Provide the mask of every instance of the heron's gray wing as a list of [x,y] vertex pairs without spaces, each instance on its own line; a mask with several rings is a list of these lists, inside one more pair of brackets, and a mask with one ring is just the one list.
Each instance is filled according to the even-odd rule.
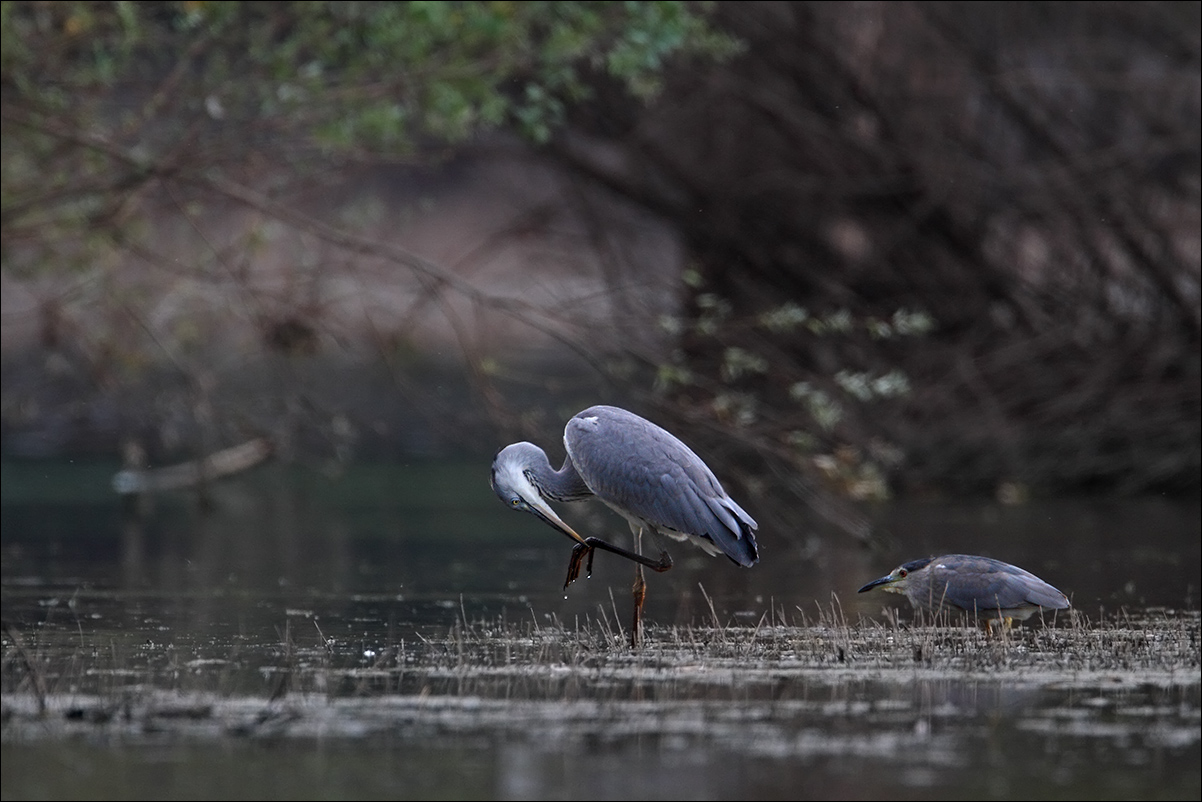
[[933,570],[940,588],[954,574],[957,578],[948,588],[947,601],[966,610],[1016,609],[1028,606],[1037,606],[1047,609],[1064,609],[1069,606],[1067,599],[1060,591],[1024,569],[990,558],[956,555],[961,561],[953,571],[942,566],[941,558],[934,561]]
[[708,466],[680,440],[657,425],[624,410],[612,407],[592,407],[575,416],[565,429],[565,444],[576,468],[594,494],[613,507],[656,527],[708,539],[738,564],[750,566],[759,558],[753,532],[758,526],[752,517],[727,495]]

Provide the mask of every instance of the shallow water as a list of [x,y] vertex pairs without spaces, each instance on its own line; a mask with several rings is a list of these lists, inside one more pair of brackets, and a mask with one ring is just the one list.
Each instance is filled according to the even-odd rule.
[[[626,563],[600,555],[592,578],[561,588],[571,543],[528,517],[507,512],[487,489],[487,469],[474,464],[360,467],[336,484],[303,472],[270,467],[214,489],[211,508],[201,511],[190,496],[162,496],[141,516],[130,515],[107,490],[112,465],[37,466],[3,465],[3,798],[348,798],[1054,798],[1197,799],[1202,791],[1198,595],[1199,505],[1160,501],[1035,503],[1024,506],[891,504],[870,512],[888,531],[891,548],[877,553],[839,540],[799,515],[797,532],[761,534],[763,562],[748,571],[670,543],[676,567],[648,578],[647,643],[636,653],[626,646],[632,572]],[[911,556],[950,551],[981,553],[1024,565],[1071,595],[1074,614],[1029,622],[1001,640],[961,627],[914,627],[908,609],[856,588]],[[607,512],[573,508],[564,515],[586,533],[621,532]]]

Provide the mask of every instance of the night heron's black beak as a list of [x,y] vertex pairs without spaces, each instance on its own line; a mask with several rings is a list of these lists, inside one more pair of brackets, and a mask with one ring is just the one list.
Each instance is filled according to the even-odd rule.
[[876,579],[866,584],[858,590],[859,593],[863,593],[879,586],[886,585],[895,580],[891,575],[886,575],[886,576]]

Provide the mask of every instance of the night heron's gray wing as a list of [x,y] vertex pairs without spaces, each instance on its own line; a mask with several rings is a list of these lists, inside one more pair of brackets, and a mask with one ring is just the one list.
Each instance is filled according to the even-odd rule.
[[946,585],[946,601],[965,610],[1008,610],[1029,607],[1039,607],[1050,610],[1064,609],[1069,606],[1067,598],[1057,589],[1033,574],[1016,566],[990,558],[968,555],[945,555],[932,561],[930,567],[933,577],[933,586],[938,594]]
[[689,447],[663,428],[623,409],[607,406],[594,406],[575,415],[565,427],[564,442],[573,465],[595,495],[616,511],[672,536],[692,536],[696,544],[712,554],[723,553],[740,565],[751,566],[759,560],[755,537],[756,521],[726,494],[711,470]]

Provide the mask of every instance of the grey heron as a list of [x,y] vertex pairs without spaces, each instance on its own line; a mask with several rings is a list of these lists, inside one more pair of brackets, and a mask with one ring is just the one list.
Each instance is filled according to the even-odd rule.
[[936,557],[917,559],[900,565],[889,574],[864,585],[858,592],[862,593],[876,588],[906,596],[915,609],[934,614],[944,609],[974,617],[988,629],[997,624],[1009,629],[1013,620],[1025,620],[1037,611],[1066,609],[1070,607],[1069,600],[1061,591],[1024,569],[992,558],[959,554],[951,554]]
[[[758,562],[755,519],[728,495],[710,468],[689,447],[665,429],[629,411],[613,406],[597,405],[579,412],[566,423],[564,434],[566,457],[560,469],[553,469],[544,449],[527,441],[511,444],[498,451],[491,466],[491,486],[500,499],[511,508],[528,512],[576,541],[569,565],[565,588],[578,576],[582,560],[587,556],[590,575],[595,548],[601,548],[636,562],[631,646],[640,643],[640,624],[645,592],[644,565],[658,572],[669,570],[673,562],[665,550],[658,562],[640,554],[643,533],[649,531],[691,543],[711,555],[724,555],[740,566],[750,567]],[[557,515],[548,502],[569,502],[595,497],[626,519],[635,538],[633,552],[594,537],[583,538]]]

